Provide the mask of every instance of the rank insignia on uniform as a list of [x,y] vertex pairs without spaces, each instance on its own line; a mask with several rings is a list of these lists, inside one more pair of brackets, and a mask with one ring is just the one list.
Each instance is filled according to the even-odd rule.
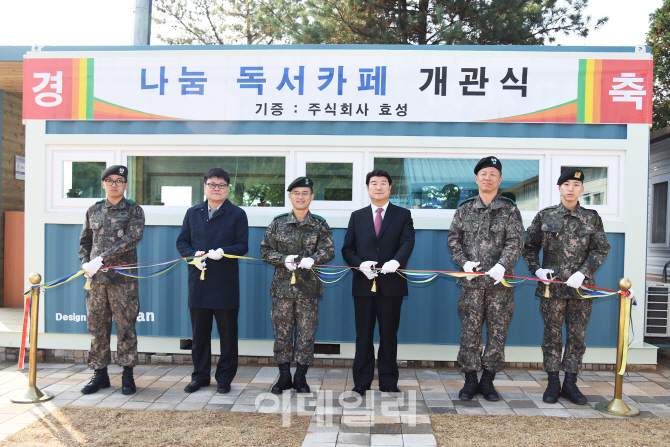
[[124,168],[119,168],[119,173],[122,174],[124,173]]
[[495,165],[497,163],[497,159],[495,158],[491,158],[491,162]]
[[124,233],[124,232],[121,228],[117,233],[118,237],[123,237]]
[[575,171],[574,177],[576,178],[580,178],[581,176],[581,172],[577,171],[576,173]]

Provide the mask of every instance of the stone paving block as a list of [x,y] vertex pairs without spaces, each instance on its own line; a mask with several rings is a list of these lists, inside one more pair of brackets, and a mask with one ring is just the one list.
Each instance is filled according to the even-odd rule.
[[139,410],[143,410],[148,408],[151,404],[152,403],[146,402],[127,402],[121,406],[121,408],[126,409]]
[[333,443],[337,442],[338,433],[332,432],[308,432],[304,439],[304,442],[313,443]]
[[329,425],[320,424],[317,422],[310,422],[307,432],[321,433],[325,432],[332,433],[339,433],[339,425],[333,425],[327,424]]
[[433,432],[432,426],[429,424],[419,424],[415,425],[405,424],[401,424],[401,430],[403,434],[432,434]]
[[437,444],[435,436],[431,434],[403,434],[403,438],[404,446],[425,446],[427,447],[432,446],[436,446]]
[[601,413],[596,410],[588,408],[590,409],[568,409],[567,411],[574,416],[580,418],[602,418],[604,413]]
[[460,406],[462,407],[455,407],[457,414],[481,415],[487,414],[485,409],[481,407],[477,408],[473,407],[464,407]]
[[337,445],[343,444],[348,445],[352,444],[365,445],[370,445],[371,435],[367,433],[339,433],[337,440]]
[[502,399],[506,401],[515,400],[530,400],[530,397],[524,393],[500,393]]
[[403,446],[404,443],[402,434],[371,434],[370,439],[370,446]]
[[178,403],[176,402],[155,402],[157,403],[153,403],[148,407],[146,408],[149,410],[174,410]]
[[[508,403],[503,400],[502,400],[491,402],[484,400],[479,401],[479,402],[482,407],[486,409],[493,408],[509,408],[509,407]],[[519,401],[522,402],[527,402],[525,401]]]
[[514,415],[516,414],[512,408],[506,407],[497,408],[495,407],[486,407],[485,410],[487,415],[497,416],[502,415]]
[[401,424],[379,424],[375,423],[374,425],[370,427],[370,434],[401,434],[402,432],[401,428]]
[[95,405],[95,407],[100,408],[118,408],[125,404],[128,401],[114,400],[110,400],[106,399],[102,401]]
[[339,433],[365,433],[370,434],[371,424],[352,424],[345,421],[339,427]]
[[183,411],[194,411],[203,409],[207,403],[208,402],[182,402],[178,404],[177,404],[174,409],[176,410]]
[[6,423],[0,424],[0,434],[8,434],[8,435],[16,433],[29,425],[29,423],[12,423],[8,422]]
[[574,417],[574,415],[569,412],[569,411],[565,409],[553,408],[543,408],[541,409],[542,413],[546,416],[557,417],[561,417],[565,418]]
[[466,401],[460,400],[452,400],[453,404],[455,408],[464,407],[477,408],[481,408],[481,405],[479,401],[475,400]]
[[531,400],[508,400],[506,401],[509,406],[510,407],[514,409],[528,408],[533,409],[537,409],[537,407],[533,401]]
[[225,412],[229,412],[233,405],[227,404],[207,404],[209,405],[205,405],[204,409],[207,410]]
[[543,415],[542,410],[541,410],[537,408],[514,408],[514,410],[517,415],[530,416],[541,416]]
[[250,405],[234,404],[230,410],[230,412],[241,412],[256,413],[257,411],[256,407],[254,405]]

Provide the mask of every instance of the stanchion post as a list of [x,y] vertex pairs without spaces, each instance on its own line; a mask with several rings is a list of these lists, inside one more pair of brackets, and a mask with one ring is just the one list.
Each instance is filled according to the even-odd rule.
[[[10,400],[15,403],[36,403],[48,401],[54,397],[51,393],[42,391],[36,386],[36,376],[38,336],[39,302],[39,287],[33,287],[31,290],[31,307],[30,330],[29,374],[29,387],[21,394]],[[34,285],[40,284],[42,276],[37,273],[31,273],[29,276],[30,283]]]
[[[625,295],[619,295],[619,321],[617,347],[617,355],[615,377],[615,388],[614,397],[608,404],[600,403],[596,404],[596,409],[603,413],[616,416],[629,417],[640,415],[639,409],[627,405],[622,399],[623,374],[618,374],[621,370],[625,345],[624,339],[626,335],[627,319],[630,318],[630,311],[632,303],[632,299],[628,299]],[[620,291],[627,292],[631,287],[630,279],[622,278],[618,283]]]

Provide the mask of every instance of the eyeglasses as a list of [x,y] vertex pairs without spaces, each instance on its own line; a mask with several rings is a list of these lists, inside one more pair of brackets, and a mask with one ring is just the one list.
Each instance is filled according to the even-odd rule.
[[311,192],[303,191],[293,191],[289,193],[289,194],[295,197],[301,197],[299,196],[306,197],[307,197],[312,194]]
[[217,188],[222,190],[229,186],[227,185],[229,184],[222,184],[210,183],[206,183],[206,186],[208,186],[210,190],[211,189],[217,189]]
[[126,181],[122,179],[119,180],[105,179],[104,182],[107,186],[118,185],[122,185],[127,182]]

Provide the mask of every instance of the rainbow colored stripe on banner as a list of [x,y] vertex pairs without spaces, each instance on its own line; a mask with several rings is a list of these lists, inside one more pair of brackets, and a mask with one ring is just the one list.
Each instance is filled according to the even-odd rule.
[[580,59],[579,64],[578,94],[577,107],[577,123],[601,123],[601,118],[602,70],[603,60],[599,59]]
[[80,120],[93,119],[94,117],[94,58],[74,58],[72,61],[72,120]]

